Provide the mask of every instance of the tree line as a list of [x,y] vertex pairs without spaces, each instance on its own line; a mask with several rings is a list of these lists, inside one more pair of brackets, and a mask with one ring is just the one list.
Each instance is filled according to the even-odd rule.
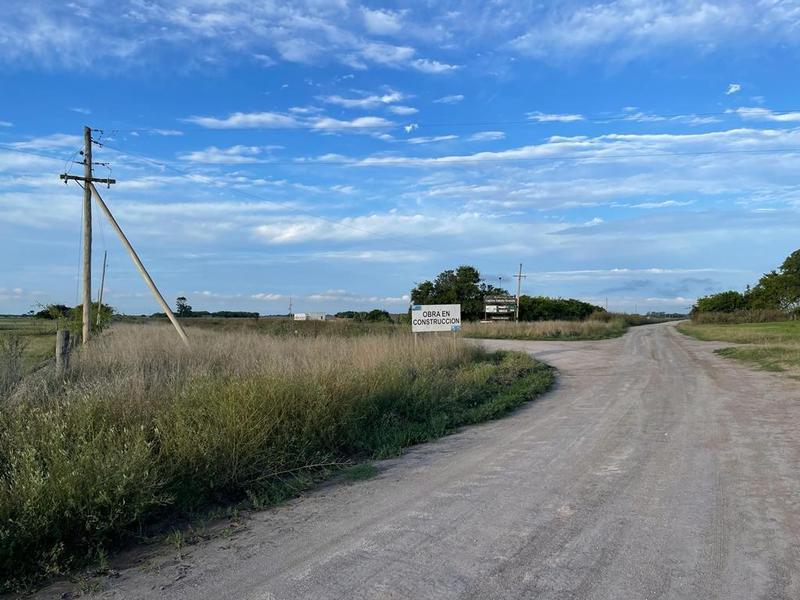
[[796,250],[785,259],[778,269],[765,273],[754,286],[748,286],[744,292],[729,290],[699,298],[693,307],[692,314],[717,312],[718,313],[732,313],[741,311],[754,310],[779,311],[795,317],[800,311],[800,250]]
[[[417,285],[411,292],[411,299],[413,304],[460,304],[462,320],[478,320],[484,318],[486,297],[509,295],[507,290],[484,282],[478,270],[473,266],[463,265],[455,269],[442,271],[433,281],[425,281]],[[595,313],[606,313],[604,308],[580,300],[521,295],[519,305],[520,320],[528,321],[551,320],[583,320]]]

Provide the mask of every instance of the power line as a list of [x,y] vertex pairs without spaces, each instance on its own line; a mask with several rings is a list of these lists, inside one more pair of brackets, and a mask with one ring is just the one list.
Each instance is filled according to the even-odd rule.
[[[75,155],[75,152],[69,158],[65,159],[64,156],[56,156],[22,149],[12,146],[4,144],[0,144],[0,148],[9,151],[31,156],[53,160],[66,163],[71,162]],[[82,164],[84,163],[79,161],[75,164]]]

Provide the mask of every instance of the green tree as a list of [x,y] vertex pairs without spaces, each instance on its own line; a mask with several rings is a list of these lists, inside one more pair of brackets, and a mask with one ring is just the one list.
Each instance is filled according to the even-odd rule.
[[189,305],[186,297],[181,296],[176,299],[176,312],[177,316],[184,317],[188,317],[192,315],[192,307]]
[[[116,311],[113,307],[106,304],[99,306],[97,302],[91,303],[91,315],[90,330],[93,332],[99,331],[110,324]],[[82,320],[83,306],[80,304],[69,311],[69,329],[76,335],[82,330]],[[99,311],[99,320],[98,317],[98,309]]]
[[748,295],[749,302],[752,308],[769,309],[777,309],[795,312],[800,308],[800,250],[796,250],[788,256],[777,270],[764,274]]
[[574,299],[551,298],[542,296],[534,297],[523,295],[520,298],[520,321],[554,320],[582,320],[597,312],[605,312],[604,308]]
[[484,300],[487,295],[500,295],[509,294],[506,290],[481,282],[480,272],[473,266],[463,265],[454,270],[446,270],[442,272],[432,281],[425,281],[417,285],[411,292],[412,304],[460,304],[462,319],[467,320],[477,320],[483,316],[484,308]]
[[693,312],[732,312],[748,308],[749,298],[737,291],[731,290],[698,298],[696,305],[693,308]]
[[378,309],[374,309],[365,314],[364,320],[370,322],[386,322],[390,323],[394,321],[393,320],[389,312],[385,310]]
[[33,315],[37,318],[55,320],[69,318],[71,310],[68,306],[61,304],[48,304]]

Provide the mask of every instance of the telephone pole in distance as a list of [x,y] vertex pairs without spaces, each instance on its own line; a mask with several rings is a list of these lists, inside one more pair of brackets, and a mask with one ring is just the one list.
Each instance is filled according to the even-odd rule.
[[520,303],[521,289],[521,280],[528,276],[522,274],[522,262],[519,265],[519,273],[513,277],[518,278],[517,287],[516,301],[515,312],[515,322],[519,322]]

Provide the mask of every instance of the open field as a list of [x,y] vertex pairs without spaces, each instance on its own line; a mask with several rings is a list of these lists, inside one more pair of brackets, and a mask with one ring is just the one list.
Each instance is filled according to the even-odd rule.
[[258,319],[236,318],[211,318],[202,317],[181,319],[181,323],[188,329],[207,329],[232,332],[253,331],[278,336],[321,337],[349,337],[378,334],[385,335],[404,335],[410,331],[410,325],[382,322],[368,322],[345,319],[338,319],[327,321],[296,321],[286,318],[275,318],[263,317]]
[[0,338],[11,336],[16,336],[20,338],[24,346],[23,357],[24,370],[28,371],[41,363],[46,359],[54,355],[56,322],[51,320],[19,317],[0,316]]
[[222,332],[194,329],[191,350],[178,346],[174,332],[166,325],[115,325],[86,349],[75,353],[66,380],[55,378],[50,368],[35,372],[0,404],[0,579],[9,587],[23,585],[29,578],[63,572],[138,536],[154,524],[203,513],[210,507],[244,500],[260,506],[286,498],[332,471],[368,458],[395,455],[406,446],[441,436],[459,425],[495,418],[546,390],[554,380],[551,370],[523,354],[494,354],[438,336],[423,337],[415,347],[412,336],[364,335],[350,338],[269,336],[254,332]]
[[612,338],[621,336],[627,329],[627,325],[622,318],[615,318],[608,321],[593,320],[577,321],[552,321],[522,322],[464,323],[462,329],[463,337],[476,338],[531,340],[592,340]]
[[794,376],[800,376],[800,320],[774,322],[729,324],[706,324],[682,323],[677,328],[683,333],[704,341],[720,341],[746,345],[739,347],[730,347],[717,350],[718,354],[753,364],[770,371],[785,371]]

